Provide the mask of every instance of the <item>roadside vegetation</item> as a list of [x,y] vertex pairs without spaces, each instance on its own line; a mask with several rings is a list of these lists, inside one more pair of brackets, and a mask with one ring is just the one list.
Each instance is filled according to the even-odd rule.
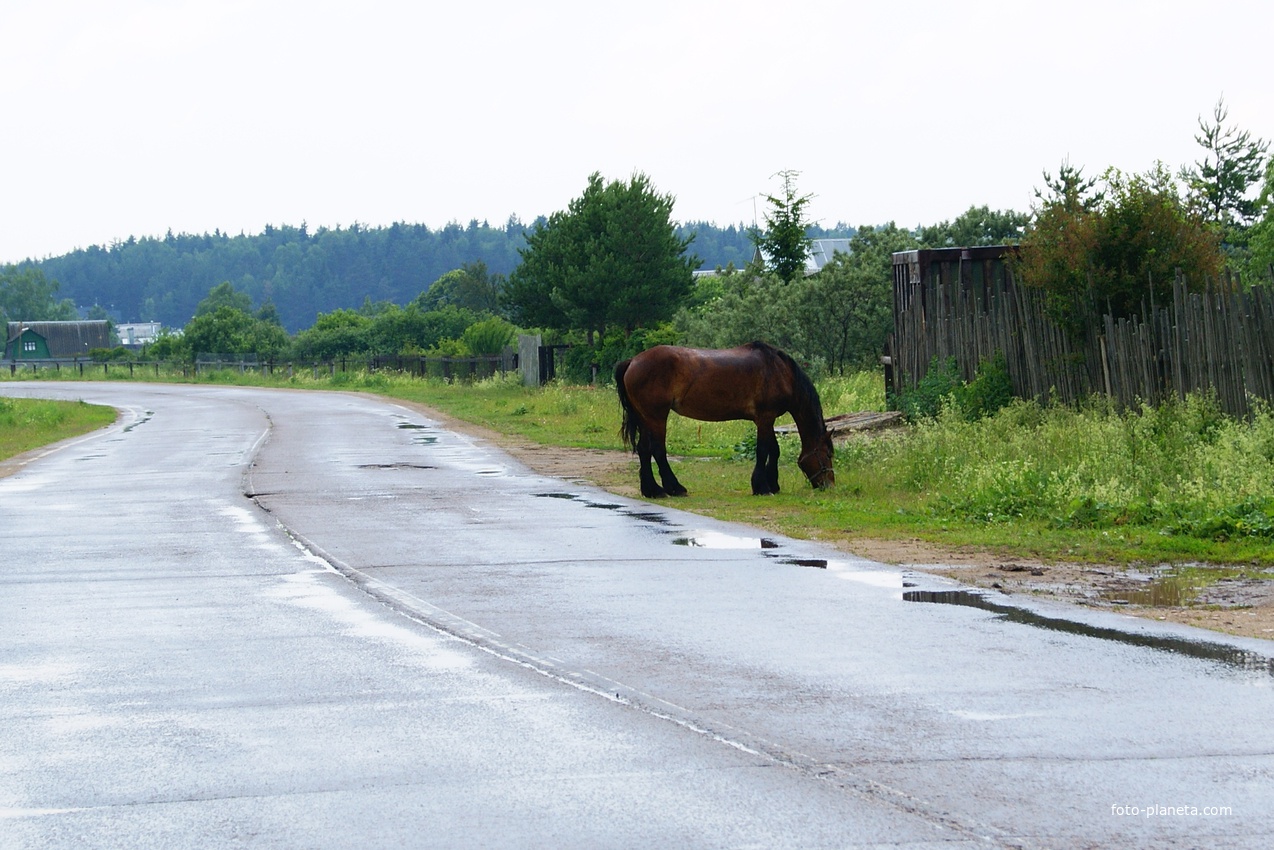
[[[1015,400],[987,416],[967,409],[956,394],[946,396],[938,412],[902,427],[850,436],[836,451],[837,487],[824,493],[810,489],[795,464],[800,444],[796,436],[784,438],[781,472],[784,491],[773,499],[752,497],[748,485],[755,433],[750,422],[703,423],[674,416],[670,420],[669,451],[680,457],[678,475],[691,492],[683,507],[724,519],[758,524],[802,538],[920,539],[937,545],[984,548],[1015,557],[1127,564],[1196,561],[1274,566],[1274,412],[1265,407],[1250,422],[1225,417],[1209,397],[1192,397],[1183,402],[1122,413],[1098,402],[1078,410]],[[512,382],[496,380],[470,385],[388,382],[379,392],[433,406],[461,419],[551,445],[619,449],[618,408],[612,389],[560,386],[531,391]],[[863,372],[819,381],[827,413],[885,409],[882,375]],[[635,459],[624,478],[603,485],[636,487]]]
[[86,403],[0,397],[0,461],[48,444],[89,432],[113,422],[116,416],[114,409]]
[[[1274,411],[1263,406],[1250,421],[1226,417],[1211,398],[1196,395],[1178,403],[1121,412],[1098,400],[1077,409],[1011,399],[989,413],[976,382],[935,397],[904,426],[851,435],[836,449],[836,487],[827,491],[811,490],[794,463],[800,447],[796,436],[782,438],[781,493],[773,497],[752,497],[748,483],[754,448],[754,427],[748,422],[709,423],[671,416],[668,444],[680,477],[692,494],[676,506],[726,520],[750,523],[794,536],[815,539],[919,540],[938,546],[989,550],[1003,557],[1116,564],[1206,563],[1274,568]],[[197,382],[361,391],[423,404],[495,431],[545,445],[619,451],[619,411],[613,387],[554,384],[538,389],[524,388],[513,376],[468,383],[427,380],[390,373],[298,371],[291,377],[227,370],[201,374]],[[887,409],[881,374],[866,371],[822,378],[818,383],[827,414]],[[636,458],[599,485],[636,495]],[[124,371],[85,373],[98,379],[128,379]]]

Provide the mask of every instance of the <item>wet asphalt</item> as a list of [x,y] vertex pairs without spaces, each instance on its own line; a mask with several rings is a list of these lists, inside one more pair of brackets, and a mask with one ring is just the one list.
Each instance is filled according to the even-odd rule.
[[116,426],[55,448],[0,482],[0,847],[1015,847],[1274,847],[1274,645],[1112,614],[977,594],[942,580],[691,514],[693,496],[670,505],[634,501],[531,473],[498,450],[445,430],[412,410],[364,395],[197,386],[0,382],[0,394],[82,399],[122,409]]

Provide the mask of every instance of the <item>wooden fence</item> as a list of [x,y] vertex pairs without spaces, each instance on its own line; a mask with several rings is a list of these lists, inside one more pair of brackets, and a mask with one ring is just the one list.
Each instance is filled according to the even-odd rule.
[[1227,414],[1249,416],[1253,397],[1274,402],[1274,288],[1264,285],[1241,287],[1228,280],[1201,293],[1189,293],[1182,278],[1175,280],[1171,305],[1145,304],[1142,316],[1117,319],[1109,315],[1094,315],[1078,338],[1070,337],[1049,319],[1035,290],[1016,285],[1003,257],[1005,249],[969,249],[989,252],[982,257],[967,255],[954,268],[949,257],[929,257],[926,265],[917,254],[943,252],[907,252],[894,256],[895,329],[889,343],[889,385],[896,395],[914,387],[925,375],[934,359],[954,358],[964,380],[972,380],[980,363],[1003,352],[1015,396],[1073,403],[1094,394],[1104,394],[1126,408],[1145,402],[1154,404],[1195,391],[1214,391]]

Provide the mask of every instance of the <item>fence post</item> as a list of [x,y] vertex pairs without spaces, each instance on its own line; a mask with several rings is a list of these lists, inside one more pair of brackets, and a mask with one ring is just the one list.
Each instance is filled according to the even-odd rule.
[[540,351],[541,341],[540,335],[533,335],[519,334],[518,339],[518,360],[523,386],[539,386],[541,382]]

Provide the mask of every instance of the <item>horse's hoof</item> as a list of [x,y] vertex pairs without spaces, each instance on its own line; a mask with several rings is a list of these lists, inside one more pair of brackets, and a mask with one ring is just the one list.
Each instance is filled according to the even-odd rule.
[[688,495],[688,491],[683,486],[678,488],[666,490],[667,495],[675,497],[683,497]]
[[660,488],[649,491],[643,490],[641,495],[645,498],[657,499],[666,497],[669,494],[661,488]]

